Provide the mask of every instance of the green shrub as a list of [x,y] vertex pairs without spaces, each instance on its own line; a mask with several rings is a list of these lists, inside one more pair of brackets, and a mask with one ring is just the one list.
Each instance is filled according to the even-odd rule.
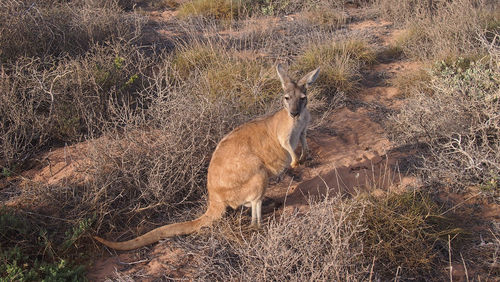
[[88,232],[89,224],[81,225],[74,228],[73,233],[68,230],[67,234],[71,239],[71,243],[66,243],[58,246],[57,233],[49,233],[41,225],[48,226],[38,219],[26,217],[9,209],[2,207],[0,210],[0,281],[80,281],[85,278],[84,273],[86,267],[73,263],[69,263],[65,256],[71,260],[77,255],[75,253],[68,256],[68,252],[75,252],[74,245],[84,232]]

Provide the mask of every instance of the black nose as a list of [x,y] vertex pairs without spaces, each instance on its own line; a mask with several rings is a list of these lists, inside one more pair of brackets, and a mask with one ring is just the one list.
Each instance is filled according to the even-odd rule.
[[299,115],[299,114],[298,110],[297,112],[291,112],[289,113],[293,116],[291,117],[295,117]]

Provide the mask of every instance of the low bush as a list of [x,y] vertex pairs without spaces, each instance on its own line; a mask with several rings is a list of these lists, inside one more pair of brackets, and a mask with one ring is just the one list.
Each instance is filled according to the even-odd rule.
[[34,154],[42,147],[49,144],[82,140],[86,136],[93,136],[101,134],[104,127],[114,116],[111,102],[136,107],[137,91],[142,86],[151,58],[146,58],[138,48],[119,42],[106,46],[96,45],[83,56],[75,59],[68,57],[56,59],[19,58],[14,65],[3,68],[0,77],[0,101],[0,158],[4,161],[0,164],[9,168],[22,166],[25,160]]
[[500,143],[498,111],[500,73],[497,67],[478,61],[473,61],[466,59],[461,59],[449,63],[444,61],[437,63],[431,75],[430,87],[432,94],[425,92],[419,92],[407,102],[399,114],[393,116],[392,126],[390,130],[397,141],[404,143],[412,143],[419,142],[427,145],[429,151],[424,155],[422,171],[425,175],[425,181],[429,183],[435,182],[450,185],[458,189],[471,185],[485,185],[493,183],[494,189],[498,192],[497,180],[500,163],[499,147]]
[[196,274],[198,279],[211,280],[240,280],[255,279],[261,281],[289,280],[296,281],[325,280],[358,280],[368,278],[370,260],[363,260],[363,245],[359,239],[364,229],[361,223],[363,214],[354,211],[362,211],[363,203],[345,202],[340,198],[326,199],[313,204],[304,213],[290,212],[269,221],[262,231],[258,232],[240,231],[236,230],[232,231],[221,223],[210,233],[196,237],[183,239],[182,245],[198,244],[206,247],[198,266]]
[[15,61],[21,57],[36,57],[43,58],[49,56],[58,56],[66,54],[75,55],[82,54],[97,43],[103,43],[113,39],[120,39],[126,41],[138,39],[145,19],[134,14],[125,14],[115,2],[111,1],[106,2],[91,0],[66,1],[48,0],[46,1],[7,1],[0,14],[0,65]]
[[[42,219],[17,211],[4,207],[0,207],[0,280],[5,281],[35,281],[39,280],[52,281],[79,281],[85,278],[85,266],[67,262],[68,260],[77,261],[81,255],[74,246],[73,244],[81,239],[82,235],[87,232],[90,225],[87,223],[82,223],[76,226],[72,230],[70,224],[62,224],[66,230],[66,236],[60,239],[55,231],[47,228],[48,224],[44,224]],[[57,223],[61,226],[61,221]]]
[[440,206],[428,192],[415,190],[398,194],[390,193],[379,198],[364,194],[351,198],[334,197],[311,201],[307,207],[298,212],[286,207],[282,213],[268,218],[268,223],[260,230],[245,228],[248,218],[242,218],[240,213],[227,216],[210,230],[202,230],[200,233],[170,241],[168,244],[185,250],[186,254],[196,254],[195,264],[189,275],[204,280],[237,280],[256,279],[260,281],[277,280],[307,281],[314,280],[387,280],[396,276],[402,279],[446,279],[448,272],[444,270],[448,263],[448,234],[453,238],[452,249],[465,232],[460,226],[459,222],[442,214]]
[[449,1],[404,1],[380,0],[373,4],[379,10],[383,17],[394,21],[405,28],[406,32],[401,35],[397,43],[403,51],[406,56],[419,59],[442,59],[448,57],[456,58],[460,56],[474,56],[487,54],[482,45],[478,40],[480,34],[486,33],[491,35],[498,31],[498,24],[500,17],[500,8],[496,1],[473,1],[469,0]]

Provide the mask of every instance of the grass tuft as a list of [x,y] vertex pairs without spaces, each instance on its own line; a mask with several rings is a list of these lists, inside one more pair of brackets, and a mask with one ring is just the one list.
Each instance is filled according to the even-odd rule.
[[218,99],[229,99],[238,101],[239,109],[246,112],[251,112],[263,107],[276,99],[279,95],[281,88],[279,81],[276,77],[274,66],[268,62],[261,60],[256,60],[239,56],[237,51],[231,50],[225,51],[224,47],[214,42],[208,44],[199,42],[181,48],[173,55],[172,62],[172,69],[176,76],[174,80],[185,84],[189,89],[185,90],[195,95],[208,98],[214,101]]
[[391,84],[400,90],[403,97],[411,97],[412,94],[416,92],[427,93],[430,95],[432,94],[432,90],[430,86],[431,76],[428,71],[421,68],[420,69],[407,71],[399,73],[393,78],[391,80]]
[[436,266],[440,265],[444,259],[441,250],[446,249],[448,236],[454,237],[465,232],[459,227],[458,222],[454,222],[450,219],[441,215],[441,209],[428,193],[421,191],[412,191],[399,194],[390,193],[383,197],[379,198],[368,196],[363,212],[363,225],[365,229],[362,235],[362,240],[366,250],[365,257],[375,257],[375,271],[384,277],[394,277],[398,270],[400,277],[408,278],[420,276],[434,277],[444,274]]
[[201,17],[210,19],[221,20],[236,20],[239,16],[242,8],[241,1],[231,0],[194,0],[183,3],[178,9],[178,15],[180,18],[197,17]]
[[292,70],[299,70],[303,72],[313,69],[319,66],[321,69],[320,75],[316,83],[315,87],[320,89],[320,96],[332,97],[336,92],[343,92],[350,95],[359,89],[360,71],[364,66],[371,64],[375,62],[375,54],[371,48],[364,42],[356,40],[350,40],[348,41],[332,41],[320,44],[314,44],[310,46],[297,58],[296,63],[292,66]]

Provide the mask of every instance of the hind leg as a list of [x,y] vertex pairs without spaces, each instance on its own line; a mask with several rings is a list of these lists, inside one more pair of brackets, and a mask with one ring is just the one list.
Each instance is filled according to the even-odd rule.
[[259,226],[261,221],[261,214],[262,200],[267,187],[268,181],[268,175],[266,171],[262,169],[256,172],[243,188],[245,194],[245,198],[244,202],[249,203],[252,209],[252,217],[251,226]]
[[262,203],[262,199],[258,199],[251,202],[252,212],[252,218],[251,225],[254,226],[260,227],[261,221],[261,217],[262,213],[261,211]]

